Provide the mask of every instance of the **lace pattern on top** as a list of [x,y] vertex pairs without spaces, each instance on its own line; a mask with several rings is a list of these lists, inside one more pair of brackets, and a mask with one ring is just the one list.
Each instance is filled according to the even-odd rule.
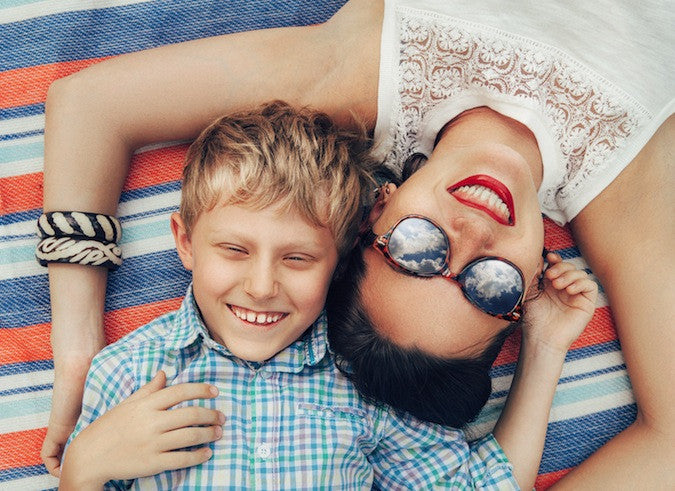
[[425,118],[435,107],[451,98],[477,94],[484,99],[508,102],[533,111],[542,119],[555,146],[559,161],[545,164],[566,167],[562,180],[540,193],[543,210],[565,210],[568,203],[582,191],[582,186],[608,166],[616,158],[615,153],[639,127],[651,118],[646,109],[614,85],[556,48],[486,26],[479,25],[436,13],[400,8],[397,13],[400,41],[400,57],[398,61],[398,100],[393,101],[393,114],[389,137],[393,144],[386,158],[386,164],[395,168],[416,149]]

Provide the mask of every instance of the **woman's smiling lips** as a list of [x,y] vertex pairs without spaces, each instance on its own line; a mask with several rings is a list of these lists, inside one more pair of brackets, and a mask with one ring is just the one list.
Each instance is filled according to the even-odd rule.
[[264,327],[269,327],[275,324],[288,315],[288,314],[281,312],[261,312],[255,311],[231,304],[227,304],[229,308],[236,317],[245,322],[252,325]]
[[453,197],[463,204],[483,211],[499,223],[504,225],[513,226],[515,223],[515,215],[512,195],[507,187],[502,183],[493,177],[485,175],[473,175],[449,187],[447,190]]

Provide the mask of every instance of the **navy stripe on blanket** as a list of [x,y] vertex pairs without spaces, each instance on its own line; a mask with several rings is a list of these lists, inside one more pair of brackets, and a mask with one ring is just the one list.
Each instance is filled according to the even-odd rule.
[[[94,10],[88,10],[62,13],[29,19],[25,21],[0,25],[0,71],[52,63],[102,57],[173,43],[227,33],[281,26],[314,24],[325,21],[344,4],[346,0],[300,0],[285,2],[283,7],[274,8],[274,2],[259,2],[247,0],[206,0],[200,1],[165,0]],[[56,43],[59,50],[53,49]]]
[[39,115],[44,114],[44,103],[38,103],[36,104],[0,109],[0,120],[5,121],[9,119],[31,116]]

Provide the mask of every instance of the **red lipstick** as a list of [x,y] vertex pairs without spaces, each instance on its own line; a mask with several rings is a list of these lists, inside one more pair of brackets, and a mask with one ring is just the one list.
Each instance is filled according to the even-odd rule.
[[[488,175],[473,175],[449,187],[447,190],[452,196],[464,205],[478,209],[484,212],[500,224],[511,226],[515,225],[515,213],[512,195],[507,187],[500,181]],[[495,207],[490,205],[483,200],[478,198],[470,193],[458,192],[459,188],[465,187],[478,186],[482,186],[495,194],[506,206],[508,213],[508,218]]]

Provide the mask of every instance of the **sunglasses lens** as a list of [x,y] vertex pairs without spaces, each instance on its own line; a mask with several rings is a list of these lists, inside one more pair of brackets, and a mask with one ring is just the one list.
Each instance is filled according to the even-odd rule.
[[493,315],[506,314],[512,311],[518,304],[522,295],[524,286],[522,278],[518,270],[513,266],[498,259],[486,259],[471,265],[464,271],[459,279],[464,286],[465,294],[470,298],[472,302],[482,310]]
[[442,270],[448,253],[448,244],[444,235],[433,223],[421,218],[411,217],[403,220],[394,229],[389,240],[389,254],[400,266],[409,271],[421,275],[431,275]]

